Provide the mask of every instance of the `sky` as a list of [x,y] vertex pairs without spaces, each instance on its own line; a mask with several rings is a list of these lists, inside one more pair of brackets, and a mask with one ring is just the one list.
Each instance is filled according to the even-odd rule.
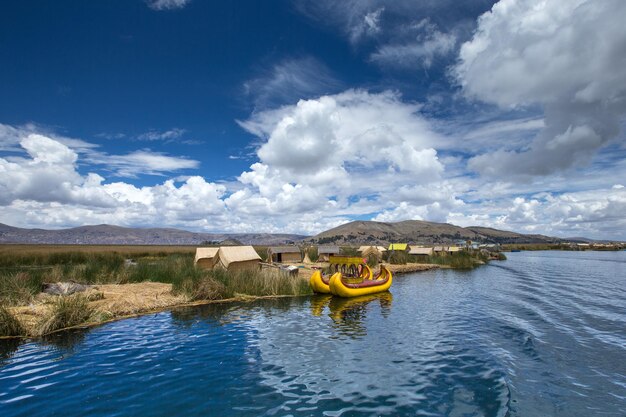
[[422,220],[558,236],[626,240],[626,25],[626,3],[622,0],[344,0],[242,0],[238,1],[168,0],[81,0],[45,1],[23,0],[5,4],[0,15],[0,222],[18,227],[55,229],[102,223],[133,227],[171,227],[204,232],[261,232],[314,234],[353,220],[397,221]]

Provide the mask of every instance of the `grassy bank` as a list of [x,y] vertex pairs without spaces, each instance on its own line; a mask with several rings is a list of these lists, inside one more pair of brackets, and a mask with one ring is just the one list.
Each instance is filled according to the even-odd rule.
[[410,263],[421,264],[433,264],[458,269],[471,269],[484,264],[490,260],[496,258],[500,260],[507,259],[503,254],[493,254],[491,258],[489,254],[478,252],[459,251],[459,252],[446,253],[441,255],[421,256],[410,255],[404,252],[396,252],[389,255],[388,262],[392,264],[403,265]]
[[[293,277],[275,270],[228,272],[221,270],[201,270],[194,266],[194,252],[185,247],[176,249],[159,247],[152,248],[106,247],[100,252],[97,247],[83,248],[50,246],[46,252],[44,247],[26,248],[14,244],[12,248],[3,247],[0,252],[0,336],[29,335],[41,335],[83,323],[91,323],[110,319],[117,316],[142,311],[141,300],[134,300],[129,304],[118,303],[101,310],[91,307],[94,295],[60,297],[54,296],[43,296],[40,292],[43,284],[64,281],[101,286],[112,284],[157,283],[170,284],[171,299],[161,294],[161,301],[152,299],[143,310],[192,301],[229,299],[234,297],[288,295],[302,295],[310,293],[308,282],[300,277]],[[23,327],[14,312],[26,305],[39,307],[37,317],[28,317],[32,322]],[[134,298],[146,297],[140,294]]]

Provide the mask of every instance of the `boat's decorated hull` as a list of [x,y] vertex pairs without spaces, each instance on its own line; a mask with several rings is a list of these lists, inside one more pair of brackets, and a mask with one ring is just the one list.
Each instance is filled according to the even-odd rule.
[[[310,279],[310,287],[315,293],[328,294],[330,293],[329,283],[325,282],[323,278],[322,272],[320,270],[316,270],[312,275]],[[340,274],[339,272],[334,275]]]
[[363,282],[354,284],[343,282],[341,274],[334,274],[331,278],[329,283],[330,293],[337,296],[344,297],[353,297],[367,295],[386,291],[392,286],[392,275],[390,271],[382,265],[381,268],[381,273],[375,280],[363,280]]

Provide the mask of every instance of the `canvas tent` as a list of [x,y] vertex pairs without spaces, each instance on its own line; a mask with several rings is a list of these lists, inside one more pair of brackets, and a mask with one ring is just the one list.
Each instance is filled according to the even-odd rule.
[[223,268],[229,271],[238,271],[248,269],[259,269],[261,259],[252,246],[229,246],[227,247],[220,247],[216,257],[215,267]]
[[273,247],[269,248],[268,252],[268,256],[271,262],[284,263],[298,263],[302,262],[302,255],[300,249],[296,246],[284,246],[280,247]]
[[196,251],[194,262],[196,266],[206,269],[210,269],[214,266],[216,259],[216,255],[219,249],[220,248],[214,247],[208,248],[197,248]]
[[409,255],[414,255],[418,257],[425,257],[432,256],[433,254],[433,248],[427,247],[411,247],[409,251]]
[[341,252],[339,246],[319,246],[318,251],[318,261],[323,262],[328,262],[330,258],[331,255],[337,255]]

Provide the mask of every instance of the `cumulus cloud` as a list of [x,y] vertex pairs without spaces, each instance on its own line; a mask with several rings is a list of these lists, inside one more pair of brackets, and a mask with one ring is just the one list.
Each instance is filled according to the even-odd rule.
[[[212,216],[223,217],[225,206],[223,199],[226,189],[224,185],[209,183],[199,176],[190,176],[177,185],[172,179],[151,187],[139,187],[123,182],[104,183],[105,179],[96,173],[80,174],[77,165],[80,155],[68,146],[54,139],[38,134],[27,134],[20,142],[26,157],[0,158],[0,203],[3,207],[3,221],[19,225],[30,219],[40,226],[71,225],[87,223],[92,220],[102,223],[137,225],[146,224],[179,224],[186,221],[195,222],[205,221]],[[142,165],[144,170],[157,169],[161,172],[167,169],[174,170],[180,168],[178,160],[140,151],[116,157],[129,166]],[[198,163],[194,162],[190,167],[196,167]]]
[[251,170],[243,173],[239,179],[242,183],[251,185],[261,197],[269,198],[282,190],[284,184],[295,184],[302,187],[301,195],[315,195],[319,205],[333,198],[342,204],[346,205],[351,195],[373,195],[407,181],[414,184],[436,182],[444,169],[438,158],[434,147],[439,138],[419,114],[419,105],[402,102],[397,94],[391,92],[372,94],[362,91],[349,90],[343,93],[311,100],[301,100],[297,105],[284,107],[278,110],[256,114],[248,121],[240,122],[241,126],[261,139],[262,143],[257,152],[260,161],[251,166]]
[[192,0],[146,0],[148,7],[154,10],[160,11],[161,10],[165,10],[180,9],[185,7]]
[[267,140],[257,151],[261,162],[283,170],[299,180],[302,174],[309,175],[319,173],[333,167],[357,171],[359,167],[383,167],[383,171],[404,170],[416,173],[430,172],[435,174],[442,171],[433,148],[439,137],[430,130],[429,124],[418,114],[420,105],[403,103],[396,93],[371,94],[363,91],[349,90],[338,95],[321,97],[317,99],[299,101],[297,105],[285,107],[267,114],[255,114],[251,120],[240,123],[243,128]]
[[623,70],[622,57],[626,56],[626,32],[623,28],[623,21],[626,16],[626,3],[618,0],[553,0],[549,1],[529,0],[501,0],[491,10],[480,17],[474,38],[461,46],[459,61],[453,72],[467,96],[509,108],[538,105],[545,109],[545,127],[529,146],[520,149],[506,150],[502,149],[473,158],[469,165],[471,169],[487,175],[529,176],[544,175],[588,164],[596,151],[618,136],[621,120],[626,112],[626,74]]

